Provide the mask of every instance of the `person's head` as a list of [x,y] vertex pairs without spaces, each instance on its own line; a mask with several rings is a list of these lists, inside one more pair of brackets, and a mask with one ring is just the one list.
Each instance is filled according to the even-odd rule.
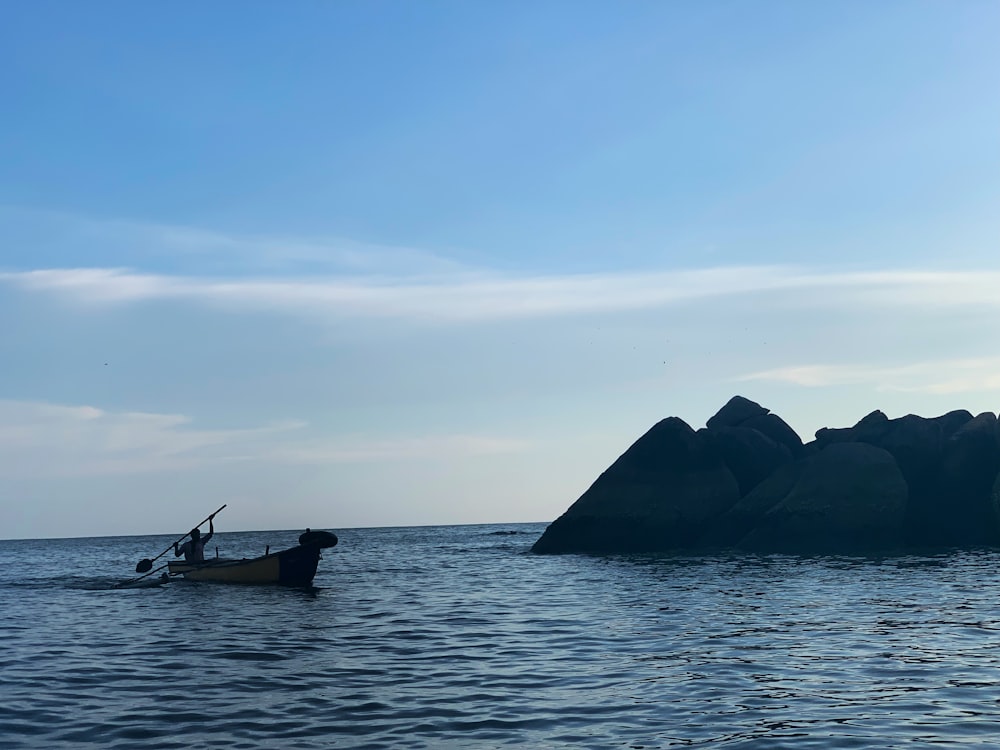
[[197,528],[191,530],[190,535],[193,541],[195,542],[199,541],[200,537],[200,530]]

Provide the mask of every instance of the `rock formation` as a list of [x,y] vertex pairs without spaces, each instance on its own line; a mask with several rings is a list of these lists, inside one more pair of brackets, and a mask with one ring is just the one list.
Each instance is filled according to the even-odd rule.
[[838,553],[879,552],[975,545],[1000,546],[1000,424],[993,413],[975,415],[963,410],[932,418],[909,415],[894,420],[876,410],[850,428],[824,428],[806,445],[780,417],[755,402],[736,395],[697,432],[676,416],[661,420],[622,454],[564,514],[550,525],[532,548],[537,553],[616,553],[736,549],[765,552]]

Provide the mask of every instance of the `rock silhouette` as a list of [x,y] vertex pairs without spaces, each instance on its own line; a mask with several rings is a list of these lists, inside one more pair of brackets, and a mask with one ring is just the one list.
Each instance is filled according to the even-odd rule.
[[762,552],[825,553],[887,552],[961,546],[1000,546],[1000,423],[992,412],[974,415],[964,409],[931,418],[909,415],[893,420],[880,411],[871,412],[851,428],[821,428],[806,445],[783,419],[743,396],[735,396],[697,431],[676,416],[661,420],[624,452],[561,517],[550,524],[531,550],[540,553],[619,553],[737,549]]

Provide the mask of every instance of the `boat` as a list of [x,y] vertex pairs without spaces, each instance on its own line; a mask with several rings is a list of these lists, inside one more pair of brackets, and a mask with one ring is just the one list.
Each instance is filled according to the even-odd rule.
[[307,529],[299,538],[299,545],[273,553],[268,551],[261,557],[236,559],[216,558],[202,562],[170,561],[167,565],[170,577],[180,576],[188,580],[206,582],[256,584],[278,584],[296,586],[309,586],[316,573],[322,550],[336,545],[338,540],[335,534],[325,531],[314,531]]

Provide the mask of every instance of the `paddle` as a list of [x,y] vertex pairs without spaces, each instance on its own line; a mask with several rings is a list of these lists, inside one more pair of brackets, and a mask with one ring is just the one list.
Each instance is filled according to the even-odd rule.
[[[143,559],[137,564],[135,569],[137,573],[145,573],[151,570],[154,561],[158,559],[171,550],[174,546],[182,541],[188,536],[190,532],[188,532],[153,559]],[[216,511],[202,521],[193,528],[198,528],[205,523],[211,520],[228,505],[226,503]]]
[[164,564],[151,571],[142,575],[123,581],[117,583],[112,586],[112,588],[125,588],[133,586],[136,583],[168,567],[168,564]]

